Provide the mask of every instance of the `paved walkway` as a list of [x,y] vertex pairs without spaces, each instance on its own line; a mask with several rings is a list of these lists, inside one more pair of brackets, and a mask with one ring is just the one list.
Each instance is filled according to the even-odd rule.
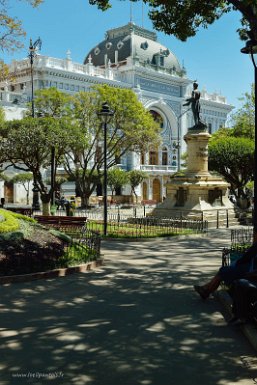
[[103,242],[106,265],[92,272],[54,279],[23,283],[0,287],[0,384],[43,384],[47,382],[71,385],[249,385],[257,384],[257,355],[239,329],[227,326],[220,303],[214,297],[205,302],[201,301],[191,288],[193,284],[213,275],[219,265],[222,246],[229,245],[229,231],[216,229],[207,236],[143,242]]

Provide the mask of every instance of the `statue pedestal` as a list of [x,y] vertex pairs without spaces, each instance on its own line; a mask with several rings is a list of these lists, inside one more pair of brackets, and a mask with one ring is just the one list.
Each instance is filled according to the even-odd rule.
[[181,216],[191,218],[204,218],[210,222],[215,221],[219,213],[227,221],[229,216],[231,221],[235,216],[234,210],[234,206],[228,198],[228,190],[229,184],[217,175],[210,174],[208,170],[208,142],[211,136],[208,132],[195,132],[191,129],[184,137],[188,147],[188,166],[186,170],[178,174],[174,174],[166,185],[167,191],[167,197],[164,202],[160,204],[153,210],[152,215],[159,217],[174,217]]

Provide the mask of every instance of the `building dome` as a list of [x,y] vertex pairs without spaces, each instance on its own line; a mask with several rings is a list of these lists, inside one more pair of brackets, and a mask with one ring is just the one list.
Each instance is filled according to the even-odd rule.
[[138,64],[143,66],[147,64],[157,67],[162,67],[168,70],[178,72],[182,70],[177,58],[169,49],[162,45],[157,40],[156,33],[137,26],[132,23],[130,23],[124,26],[107,31],[105,40],[98,44],[89,52],[84,61],[85,65],[90,60],[94,66],[106,66],[109,62],[113,65],[118,65],[126,64],[128,58],[133,58]]

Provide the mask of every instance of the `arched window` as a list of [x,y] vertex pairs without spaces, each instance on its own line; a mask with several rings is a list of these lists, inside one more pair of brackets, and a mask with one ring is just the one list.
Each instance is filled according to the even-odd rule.
[[162,165],[168,165],[168,151],[166,147],[163,147],[162,150]]
[[144,165],[145,163],[145,154],[143,153],[141,153],[141,165]]
[[149,165],[158,165],[158,152],[155,150],[150,150],[149,153]]

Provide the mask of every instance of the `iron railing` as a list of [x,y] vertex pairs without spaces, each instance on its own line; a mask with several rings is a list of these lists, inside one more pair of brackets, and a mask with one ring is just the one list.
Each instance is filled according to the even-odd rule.
[[[133,217],[127,218],[120,215],[113,216],[108,218],[107,229],[108,236],[123,237],[136,237],[140,238],[143,237],[166,236],[185,233],[208,233],[208,222],[200,220],[190,220],[178,218],[137,217],[138,218]],[[86,223],[88,228],[102,233],[103,223],[102,219],[97,221],[90,220]]]

